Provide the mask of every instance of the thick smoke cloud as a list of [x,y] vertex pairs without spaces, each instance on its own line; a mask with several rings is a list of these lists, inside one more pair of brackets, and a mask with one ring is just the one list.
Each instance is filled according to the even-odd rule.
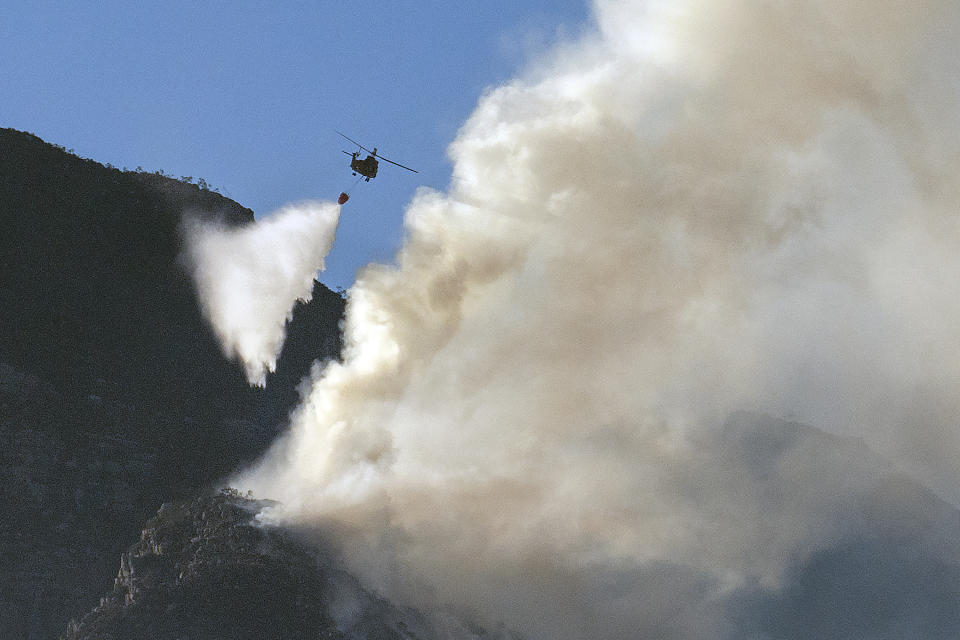
[[[959,297],[960,73],[956,66],[960,16],[954,2],[744,2],[599,0],[594,30],[565,45],[522,78],[486,94],[450,149],[455,171],[449,192],[420,191],[406,211],[406,240],[394,266],[367,266],[349,294],[344,360],[318,374],[284,441],[237,483],[284,503],[266,517],[340,532],[347,560],[371,585],[407,602],[472,608],[486,621],[502,620],[532,638],[637,638],[800,637],[802,620],[817,615],[813,637],[955,637],[960,624],[949,605],[960,556],[954,511],[863,448],[866,442],[957,503],[960,397]],[[764,412],[822,427],[838,436],[750,414],[738,410]]]
[[204,312],[217,334],[226,355],[239,359],[243,363],[249,383],[264,386],[267,373],[274,371],[285,336],[285,329],[296,301],[310,301],[317,272],[324,269],[324,261],[335,239],[340,209],[331,203],[308,201],[285,206],[254,225],[238,228],[229,228],[188,218],[183,227],[187,261],[191,268]]

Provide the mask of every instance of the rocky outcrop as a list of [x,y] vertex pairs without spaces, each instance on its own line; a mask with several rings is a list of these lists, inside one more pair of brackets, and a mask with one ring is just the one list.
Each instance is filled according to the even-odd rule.
[[144,640],[340,639],[403,640],[451,638],[509,640],[510,634],[488,634],[484,630],[447,619],[437,621],[409,608],[398,608],[362,588],[359,583],[338,567],[334,557],[316,544],[304,544],[295,534],[260,523],[255,515],[272,503],[243,497],[229,489],[218,494],[186,502],[164,504],[143,530],[138,541],[122,555],[113,590],[83,620],[72,622],[62,640],[101,640],[125,638]]
[[142,532],[139,541],[122,554],[113,591],[81,622],[73,624],[64,637],[73,640],[107,638],[194,638],[335,637],[336,627],[323,606],[324,575],[318,566],[318,559],[294,543],[281,532],[257,525],[252,516],[265,504],[226,494],[183,503],[165,503]]

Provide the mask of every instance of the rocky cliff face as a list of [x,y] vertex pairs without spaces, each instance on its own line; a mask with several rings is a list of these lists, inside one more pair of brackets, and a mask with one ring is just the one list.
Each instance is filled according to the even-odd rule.
[[81,622],[73,624],[64,637],[71,640],[109,638],[222,638],[307,637],[311,638],[336,637],[336,628],[320,597],[326,586],[320,558],[299,546],[281,532],[257,525],[252,517],[264,504],[224,494],[214,497],[174,504],[166,503],[141,533],[139,541],[122,554],[113,591]]
[[263,451],[282,426],[297,397],[295,387],[313,361],[337,357],[343,299],[317,282],[312,303],[296,307],[289,334],[296,337],[283,352],[265,390],[249,388],[239,367],[224,358],[199,309],[188,274],[181,268],[179,226],[184,211],[231,225],[252,224],[253,212],[211,191],[161,175],[117,170],[70,154],[31,135],[0,128],[0,442],[0,582],[0,638],[51,638],[63,631],[68,620],[89,611],[110,582],[119,553],[134,540],[140,527],[162,501],[193,496]]
[[185,502],[164,504],[143,530],[138,541],[122,554],[114,588],[93,611],[78,622],[72,622],[62,640],[102,640],[122,638],[161,640],[321,639],[422,640],[445,638],[509,640],[508,633],[490,634],[478,628],[464,626],[451,618],[431,619],[413,610],[398,608],[362,588],[358,582],[338,567],[332,555],[316,544],[304,544],[294,534],[259,523],[254,516],[270,502],[248,499],[228,490],[216,495]]

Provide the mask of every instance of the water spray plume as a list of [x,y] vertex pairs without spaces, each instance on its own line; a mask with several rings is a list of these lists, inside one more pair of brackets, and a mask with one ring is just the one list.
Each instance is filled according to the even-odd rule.
[[192,270],[204,313],[217,333],[225,353],[240,360],[250,383],[263,386],[268,372],[273,372],[284,340],[286,323],[290,320],[296,301],[310,301],[317,272],[324,269],[324,260],[334,242],[339,218],[339,207],[327,202],[309,201],[286,206],[253,225],[240,228],[229,228],[188,219],[184,226],[187,258]]

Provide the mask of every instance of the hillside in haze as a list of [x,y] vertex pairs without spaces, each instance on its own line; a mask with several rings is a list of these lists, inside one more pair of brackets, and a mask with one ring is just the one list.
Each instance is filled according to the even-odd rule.
[[[720,612],[726,624],[710,630],[709,637],[733,640],[951,639],[960,627],[960,534],[957,510],[874,454],[858,440],[837,437],[811,427],[748,413],[737,413],[703,446],[712,459],[702,461],[704,482],[685,486],[690,502],[705,514],[715,511],[724,483],[769,518],[770,530],[763,532],[752,554],[758,560],[776,547],[775,528],[819,503],[832,531],[828,543],[814,544],[787,559],[788,570],[776,584],[733,581],[710,598],[711,616]],[[225,490],[220,495],[164,505],[114,565],[115,581],[96,607],[70,625],[64,640],[107,640],[126,637],[152,640],[261,638],[363,640],[515,640],[526,637],[489,618],[484,626],[461,622],[475,613],[458,609],[423,610],[397,606],[372,591],[345,569],[337,549],[323,530],[285,529],[258,522],[254,515],[276,503],[251,500]],[[596,636],[574,630],[573,637],[620,637],[685,640],[704,636],[697,624],[708,579],[680,563],[652,562],[639,567],[625,562],[610,583],[598,572],[595,584],[577,586],[574,592],[588,598],[588,588],[602,591],[610,635]],[[673,594],[660,613],[649,611],[632,627],[616,627],[613,612],[638,606],[649,592]],[[553,618],[530,621],[535,628],[553,627],[568,613],[559,601]],[[719,552],[730,542],[720,534],[704,541]],[[518,597],[543,597],[553,592],[546,590]],[[690,532],[678,529],[673,532],[679,541]]]
[[254,224],[253,212],[211,190],[155,173],[121,171],[71,154],[26,133],[0,128],[0,434],[2,438],[0,508],[6,515],[0,528],[0,638],[52,637],[64,629],[67,621],[89,609],[112,578],[119,553],[133,541],[144,521],[165,500],[192,496],[261,453],[274,438],[297,399],[296,386],[314,361],[338,357],[343,299],[316,282],[311,303],[296,307],[287,345],[265,389],[249,388],[239,365],[226,359],[201,314],[190,277],[182,265],[181,219],[184,212],[231,226]]

